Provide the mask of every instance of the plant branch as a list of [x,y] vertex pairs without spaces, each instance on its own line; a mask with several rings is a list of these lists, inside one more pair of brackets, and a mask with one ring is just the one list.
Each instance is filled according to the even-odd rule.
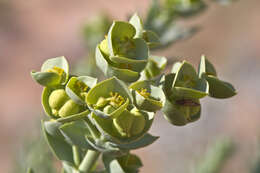
[[73,158],[74,162],[77,167],[80,165],[81,160],[79,152],[79,148],[77,146],[73,145],[72,147],[73,153]]
[[100,152],[92,150],[88,150],[86,154],[79,167],[79,172],[82,173],[90,173],[90,172],[98,159],[98,158],[100,154]]

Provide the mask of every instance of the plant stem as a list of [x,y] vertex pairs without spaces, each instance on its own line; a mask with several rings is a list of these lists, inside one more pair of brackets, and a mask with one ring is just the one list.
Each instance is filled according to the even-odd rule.
[[34,173],[34,172],[30,167],[27,171],[27,173]]
[[80,165],[81,160],[79,152],[79,148],[77,146],[73,145],[72,147],[73,153],[73,158],[74,162],[77,167]]
[[88,150],[86,154],[79,167],[79,172],[82,173],[90,173],[90,172],[95,164],[100,154],[100,152],[91,150]]

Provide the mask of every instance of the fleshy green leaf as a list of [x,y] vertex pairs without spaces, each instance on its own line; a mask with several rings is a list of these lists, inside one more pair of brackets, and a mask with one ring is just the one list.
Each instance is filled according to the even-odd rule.
[[185,61],[183,61],[181,65],[178,65],[179,68],[178,69],[176,73],[174,81],[172,86],[177,87],[193,87],[195,86],[194,81],[196,81],[198,79],[197,74],[195,70],[192,65]]
[[44,124],[44,122],[42,122],[42,128],[45,138],[47,141],[49,145],[49,146],[54,154],[59,160],[71,163],[73,163],[73,158],[72,149],[70,145],[63,140],[50,135],[46,130]]
[[196,82],[196,86],[193,88],[178,87],[174,87],[173,90],[175,97],[178,96],[179,98],[190,99],[199,99],[204,97],[208,95],[209,90],[209,86],[207,81],[204,79],[198,79]]
[[110,57],[111,61],[114,61],[112,62],[117,63],[117,66],[122,68],[123,69],[128,69],[133,71],[140,72],[144,69],[147,63],[147,60],[136,60],[123,57],[119,57],[115,56],[116,57]]
[[87,142],[95,149],[103,153],[104,154],[110,154],[108,155],[117,157],[121,156],[127,153],[127,150],[125,149],[121,149],[117,147],[114,143],[104,140],[100,139],[95,139],[88,137],[86,137]]
[[148,62],[146,67],[144,71],[144,73],[145,77],[143,78],[148,79],[153,78],[159,75],[165,68],[167,63],[167,59],[164,57],[155,56],[151,56],[148,58]]
[[149,31],[144,31],[143,34],[143,39],[148,43],[146,44],[150,47],[148,48],[153,48],[159,45],[160,45],[160,40],[158,36],[155,32],[151,31],[147,30]]
[[130,19],[129,22],[131,24],[135,27],[136,31],[135,37],[138,38],[142,38],[143,30],[143,25],[142,21],[139,16],[135,13]]
[[50,106],[49,105],[49,97],[51,93],[54,89],[52,88],[46,87],[43,89],[42,96],[42,105],[44,110],[46,114],[52,118],[55,118],[53,119],[59,118],[54,115],[53,114]]
[[91,137],[91,135],[87,127],[83,121],[81,120],[82,121],[77,121],[69,123],[67,123],[63,125],[59,128],[65,138],[66,141],[72,145],[75,145],[81,147],[79,148],[92,149],[91,145],[86,141],[85,136],[87,136]]
[[133,40],[135,45],[135,49],[133,50],[135,54],[134,59],[141,60],[147,60],[147,59],[149,55],[149,50],[147,45],[145,41],[146,40],[144,40],[140,38],[137,38]]
[[162,88],[165,94],[166,98],[170,98],[172,94],[171,92],[172,90],[172,85],[176,75],[177,74],[171,73],[170,74],[164,75],[161,79],[160,83],[162,84]]
[[151,144],[156,141],[159,137],[150,135],[148,132],[147,134],[146,134],[140,139],[131,143],[125,144],[118,144],[118,147],[124,149],[130,150],[142,148],[147,146]]
[[177,95],[181,98],[186,98],[184,99],[192,98],[190,99],[195,98],[199,99],[204,97],[207,96],[207,92],[203,92],[195,89],[180,87],[174,87],[174,88],[173,92],[176,93],[177,93]]
[[177,63],[174,63],[172,68],[171,73],[176,74],[179,70],[183,64],[184,63],[179,62],[175,62]]
[[56,73],[52,72],[38,72],[32,71],[31,74],[32,78],[41,85],[43,86],[47,86],[50,87],[55,86],[59,84],[61,80],[61,76]]
[[112,77],[114,76],[121,80],[122,80],[126,82],[133,82],[139,79],[140,75],[139,73],[128,69],[121,69],[112,65],[110,61],[111,61],[106,58],[100,50],[100,49],[97,45],[96,52],[96,63],[97,65],[101,70],[107,77]]
[[199,73],[199,77],[201,78],[203,74],[215,76],[217,76],[216,70],[215,69],[212,63],[210,63],[204,55],[201,57],[201,58],[199,66],[199,71],[198,69]]
[[218,98],[222,98],[222,99],[231,97],[237,94],[234,88],[230,83],[223,81],[220,80],[214,76],[209,75],[205,77],[209,84],[209,92],[211,97]]
[[44,127],[47,133],[53,137],[56,138],[60,138],[58,139],[64,140],[64,136],[62,134],[59,129],[62,124],[62,123],[55,121],[46,121],[44,122],[43,123]]

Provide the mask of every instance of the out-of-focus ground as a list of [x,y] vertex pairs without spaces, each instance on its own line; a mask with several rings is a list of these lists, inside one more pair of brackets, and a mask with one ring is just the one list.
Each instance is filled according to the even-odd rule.
[[[216,67],[220,77],[233,83],[238,91],[238,96],[222,101],[207,98],[203,100],[202,118],[197,122],[184,127],[173,127],[163,119],[159,113],[152,128],[152,133],[161,137],[156,143],[144,149],[138,150],[144,164],[141,172],[148,173],[173,173],[185,173],[190,172],[190,167],[205,151],[207,146],[219,136],[231,136],[237,144],[236,152],[223,169],[223,173],[246,173],[256,150],[257,139],[260,134],[260,111],[259,107],[260,89],[260,0],[242,0],[228,7],[212,4],[206,13],[189,21],[189,22],[202,25],[202,31],[189,40],[180,43],[159,54],[169,56],[176,56],[187,60],[197,65],[201,54],[206,54]],[[43,114],[40,103],[40,95],[42,88],[31,79],[29,72],[33,69],[39,69],[43,61],[48,58],[64,55],[72,63],[86,54],[81,31],[82,26],[87,20],[101,12],[105,12],[112,15],[114,19],[125,19],[126,15],[137,10],[142,13],[147,9],[148,1],[142,0],[123,1],[117,0],[108,1],[104,0],[80,0],[76,1],[48,0],[36,0],[16,1],[0,0],[0,72],[1,76],[0,95],[0,153],[1,172],[10,172],[12,167],[11,156],[15,154],[15,148],[20,146],[21,137],[34,131],[39,131],[40,127],[35,128],[35,124]]]

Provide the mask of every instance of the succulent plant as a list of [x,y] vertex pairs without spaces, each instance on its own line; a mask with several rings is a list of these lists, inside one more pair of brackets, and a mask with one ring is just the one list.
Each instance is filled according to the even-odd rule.
[[[67,60],[63,57],[53,58],[44,62],[40,72],[33,71],[31,74],[34,80],[44,87],[42,95],[42,105],[50,120],[42,122],[43,132],[48,143],[53,152],[62,163],[64,172],[69,173],[88,173],[94,171],[94,165],[101,153],[106,172],[135,173],[143,165],[138,157],[129,152],[132,150],[148,146],[159,138],[148,133],[152,125],[156,112],[162,110],[165,119],[174,125],[181,126],[196,121],[200,118],[201,110],[200,99],[209,96],[216,98],[229,98],[237,93],[231,84],[218,79],[214,66],[202,55],[198,73],[188,61],[175,62],[170,73],[162,74],[167,62],[167,58],[150,54],[150,49],[159,44],[159,38],[154,32],[144,29],[142,21],[138,15],[134,14],[128,22],[120,21],[114,21],[103,41],[96,46],[96,64],[108,79],[98,82],[96,78],[88,76],[76,76],[69,73],[69,66]],[[201,1],[185,1],[185,4],[181,1],[172,1],[177,4],[176,10],[183,15],[189,7],[196,11],[196,4]]]

